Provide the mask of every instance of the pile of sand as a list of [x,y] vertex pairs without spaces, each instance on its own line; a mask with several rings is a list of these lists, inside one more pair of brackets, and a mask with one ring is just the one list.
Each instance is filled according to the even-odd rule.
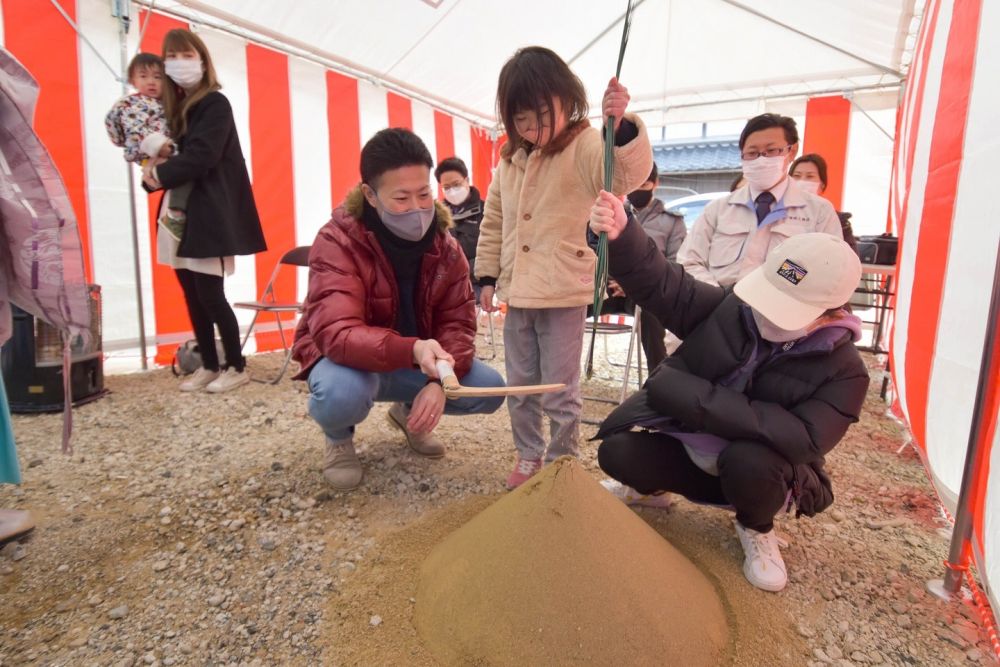
[[560,459],[515,491],[490,506],[435,547],[422,566],[415,612],[417,630],[436,658],[447,664],[593,664],[713,666],[726,663],[730,648],[727,618],[716,591],[702,573],[639,517],[600,486],[574,459]]

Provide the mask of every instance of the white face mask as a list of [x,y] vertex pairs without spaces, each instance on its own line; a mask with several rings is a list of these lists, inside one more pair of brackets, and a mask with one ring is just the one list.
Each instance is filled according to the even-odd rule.
[[802,190],[814,195],[820,195],[819,190],[821,185],[820,181],[803,180],[796,180],[796,185]]
[[447,201],[454,206],[459,206],[467,200],[471,189],[466,185],[465,185],[444,189],[444,196]]
[[808,326],[794,331],[785,330],[777,326],[764,316],[754,309],[751,309],[753,317],[762,338],[767,341],[775,343],[783,343],[800,339],[806,336],[809,332]]
[[780,182],[785,174],[785,156],[779,156],[769,157],[763,156],[753,160],[742,160],[742,172],[751,188],[758,192],[766,191]]
[[164,72],[170,79],[183,88],[190,88],[196,85],[202,80],[204,71],[201,59],[175,59],[166,60],[164,66]]

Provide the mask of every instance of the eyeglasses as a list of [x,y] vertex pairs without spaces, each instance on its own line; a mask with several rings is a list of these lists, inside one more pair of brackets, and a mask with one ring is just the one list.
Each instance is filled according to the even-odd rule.
[[770,157],[776,157],[784,154],[792,147],[789,145],[782,148],[775,147],[760,151],[751,150],[742,152],[740,157],[744,160],[751,161],[763,156]]

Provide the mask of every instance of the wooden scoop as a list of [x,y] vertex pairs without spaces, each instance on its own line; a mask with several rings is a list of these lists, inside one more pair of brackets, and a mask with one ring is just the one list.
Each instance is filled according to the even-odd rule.
[[490,387],[465,387],[460,384],[451,365],[447,361],[439,360],[435,364],[446,398],[453,399],[468,397],[506,396],[517,395],[525,395],[547,393],[563,390],[566,385],[562,383],[538,385]]

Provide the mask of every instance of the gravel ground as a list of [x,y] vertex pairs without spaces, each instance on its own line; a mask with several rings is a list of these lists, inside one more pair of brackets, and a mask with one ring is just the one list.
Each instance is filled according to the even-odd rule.
[[[182,394],[168,370],[107,378],[108,396],[75,411],[75,455],[60,455],[61,415],[14,416],[24,484],[0,487],[0,507],[30,509],[39,524],[33,535],[0,551],[0,665],[179,665],[434,664],[411,625],[418,564],[433,545],[500,495],[514,456],[506,410],[482,418],[445,418],[438,432],[450,448],[444,460],[430,461],[411,455],[385,420],[386,405],[377,405],[358,433],[359,452],[367,469],[364,487],[348,495],[329,492],[317,470],[323,438],[306,413],[306,385],[285,378],[277,387],[255,383],[226,395]],[[751,633],[769,649],[735,652],[737,664],[842,665],[932,665],[993,664],[978,610],[965,602],[942,603],[925,593],[925,581],[939,576],[949,537],[924,471],[912,449],[899,450],[906,434],[884,412],[875,381],[861,421],[829,458],[837,498],[833,509],[813,520],[781,519],[777,529],[791,544],[785,551],[791,584],[778,596],[754,590],[742,579],[740,550],[728,513],[681,502],[669,512],[641,509],[639,515],[701,567],[720,590],[737,633]],[[587,395],[616,398],[617,388],[597,378],[585,384]],[[262,375],[280,365],[274,354],[253,357],[249,369]],[[583,443],[582,462],[598,478],[594,443]],[[611,406],[587,401],[584,415],[598,420]],[[598,373],[612,373],[598,348]]]

